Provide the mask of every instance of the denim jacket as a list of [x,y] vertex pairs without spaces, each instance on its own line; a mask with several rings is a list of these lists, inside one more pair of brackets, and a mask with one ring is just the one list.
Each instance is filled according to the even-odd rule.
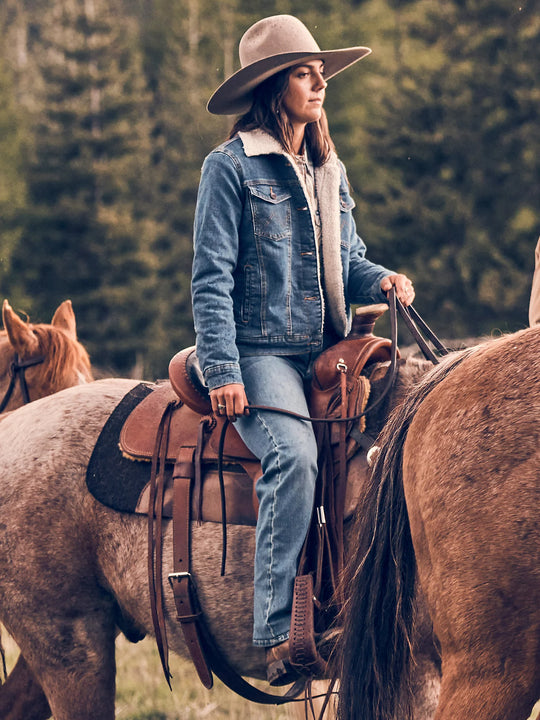
[[322,232],[319,248],[305,185],[293,159],[272,136],[261,130],[240,133],[211,152],[203,164],[194,223],[194,254],[192,278],[192,298],[198,357],[206,381],[210,389],[234,382],[242,383],[239,359],[241,355],[266,354],[290,355],[322,350],[325,312],[338,336],[344,337],[350,328],[350,303],[386,302],[386,296],[380,289],[381,279],[393,272],[365,259],[366,246],[357,234],[352,213],[354,203],[350,196],[344,167],[335,154],[322,166],[314,169]]

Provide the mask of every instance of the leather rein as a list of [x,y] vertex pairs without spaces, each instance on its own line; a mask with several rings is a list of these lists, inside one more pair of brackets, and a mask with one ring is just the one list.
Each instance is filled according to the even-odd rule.
[[18,379],[24,404],[30,403],[31,401],[25,375],[25,369],[35,366],[44,362],[46,356],[39,356],[23,361],[19,360],[19,356],[16,352],[10,366],[10,382],[6,391],[0,403],[0,413],[4,411],[8,404],[13,394]]
[[[248,405],[247,410],[260,410],[278,413],[314,423],[349,423],[363,418],[382,402],[394,384],[397,372],[397,350],[398,340],[397,319],[398,311],[426,359],[435,364],[439,364],[439,357],[429,345],[428,340],[432,343],[438,353],[443,356],[449,354],[451,350],[447,349],[412,306],[404,306],[396,295],[395,289],[393,286],[389,292],[389,301],[391,336],[390,364],[386,374],[383,388],[377,399],[367,406],[365,410],[358,414],[340,418],[316,417],[307,416],[280,408],[258,405]],[[220,441],[220,459],[223,453],[224,441],[228,420],[223,425]],[[347,372],[347,365],[337,367],[343,372]]]

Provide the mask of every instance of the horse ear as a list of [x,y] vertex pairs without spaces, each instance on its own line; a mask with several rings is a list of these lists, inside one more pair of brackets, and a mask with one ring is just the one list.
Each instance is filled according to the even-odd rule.
[[6,298],[3,303],[2,311],[3,323],[9,339],[10,343],[19,356],[24,357],[30,356],[37,351],[39,347],[39,343],[38,339],[31,329],[28,323],[23,322],[19,317],[12,309]]
[[77,340],[76,325],[75,315],[72,306],[71,300],[64,300],[57,309],[52,319],[51,324],[62,329],[75,340]]

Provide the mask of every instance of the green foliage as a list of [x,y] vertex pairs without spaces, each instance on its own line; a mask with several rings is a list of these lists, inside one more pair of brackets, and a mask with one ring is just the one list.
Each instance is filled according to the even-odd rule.
[[376,246],[377,255],[390,253],[394,265],[411,273],[416,281],[419,308],[436,315],[438,324],[449,336],[478,334],[496,327],[507,330],[525,326],[533,258],[533,251],[540,224],[540,182],[538,148],[538,91],[535,79],[540,71],[540,19],[523,5],[520,12],[508,2],[446,3],[435,7],[426,0],[420,0],[401,13],[402,24],[393,35],[400,61],[391,84],[380,87],[378,113],[367,120],[368,153],[376,173],[364,187],[362,197],[363,210],[381,236],[381,246]]
[[147,333],[152,317],[154,258],[148,250],[156,233],[146,198],[145,178],[150,159],[149,126],[145,120],[148,103],[142,82],[139,56],[127,43],[128,38],[114,24],[104,5],[94,0],[91,13],[83,2],[50,10],[49,23],[43,26],[41,69],[45,87],[44,108],[36,123],[35,152],[28,165],[29,208],[21,218],[22,238],[12,257],[13,276],[23,278],[25,292],[31,300],[29,311],[34,316],[47,316],[67,296],[74,301],[80,334],[96,364],[125,372],[133,367],[149,340]]
[[540,231],[539,121],[540,21],[532,1],[483,0],[434,3],[429,0],[324,0],[316,5],[306,0],[223,0],[5,0],[0,10],[0,31],[4,40],[0,53],[0,268],[1,290],[36,319],[48,319],[61,300],[71,296],[77,314],[79,331],[96,365],[118,375],[136,369],[147,377],[164,377],[171,355],[194,340],[190,304],[192,225],[200,169],[204,156],[227,135],[232,119],[209,116],[204,107],[210,93],[238,67],[237,42],[247,27],[262,16],[283,12],[298,15],[312,30],[322,49],[367,44],[374,54],[330,81],[326,103],[333,139],[347,168],[357,206],[355,218],[371,259],[411,274],[416,284],[418,309],[441,335],[458,337],[525,326],[536,239]]
[[0,57],[0,156],[3,160],[0,164],[0,287],[4,287],[10,272],[10,263],[13,250],[20,239],[20,230],[16,218],[25,205],[26,197],[26,184],[22,166],[24,157],[23,134],[24,115],[15,104],[13,94],[13,85],[5,63]]

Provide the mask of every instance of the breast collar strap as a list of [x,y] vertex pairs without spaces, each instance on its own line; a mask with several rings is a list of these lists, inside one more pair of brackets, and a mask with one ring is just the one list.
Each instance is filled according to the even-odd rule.
[[0,413],[4,411],[10,400],[14,390],[18,378],[23,399],[25,405],[31,402],[30,398],[25,373],[26,368],[34,366],[43,363],[46,357],[39,356],[22,361],[18,358],[20,357],[16,353],[10,367],[10,382],[5,394],[0,404]]

